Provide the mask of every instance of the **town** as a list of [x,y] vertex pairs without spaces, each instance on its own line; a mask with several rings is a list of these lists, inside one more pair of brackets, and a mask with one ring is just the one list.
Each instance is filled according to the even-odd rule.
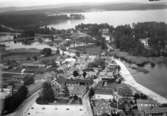
[[[7,115],[11,114],[15,116],[54,116],[52,115],[61,116],[69,116],[67,115],[76,116],[167,116],[167,99],[161,96],[136,82],[126,67],[118,57],[114,54],[115,50],[113,43],[114,42],[114,38],[111,33],[112,28],[105,24],[96,29],[94,25],[82,25],[78,26],[74,29],[62,30],[56,30],[44,27],[36,31],[39,33],[26,32],[12,33],[0,33],[1,35],[0,54],[0,73],[2,78],[1,81],[0,95],[3,106],[1,109],[1,115]],[[148,46],[146,42],[146,46]]]

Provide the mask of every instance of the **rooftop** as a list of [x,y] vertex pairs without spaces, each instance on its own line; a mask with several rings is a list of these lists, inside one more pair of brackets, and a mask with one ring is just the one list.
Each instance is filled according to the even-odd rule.
[[147,99],[146,100],[142,99],[137,99],[137,104],[158,104],[156,101]]
[[167,113],[167,107],[155,107],[151,109],[146,109],[144,112],[148,114],[154,114],[163,113]]
[[109,95],[113,94],[113,90],[109,89],[103,89],[97,88],[99,89],[95,89],[95,94],[102,94]]

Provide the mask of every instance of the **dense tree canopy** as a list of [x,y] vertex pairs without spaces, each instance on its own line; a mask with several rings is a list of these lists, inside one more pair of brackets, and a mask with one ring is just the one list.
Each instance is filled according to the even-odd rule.
[[38,99],[37,98],[37,103],[42,104],[47,104],[53,102],[55,99],[54,92],[50,83],[48,82],[44,82],[42,86],[42,90],[40,95]]
[[26,75],[23,79],[24,83],[24,85],[29,85],[34,83],[34,77],[30,75]]
[[[113,34],[114,35],[116,47],[120,49],[121,50],[126,51],[133,55],[151,56],[167,55],[167,24],[163,23],[149,22],[145,23],[141,23],[133,24],[133,26],[132,27],[128,25],[120,26],[116,27]],[[141,43],[141,39],[145,39],[146,41],[148,38],[148,44],[150,48],[151,49],[148,49]]]
[[9,113],[14,112],[17,108],[26,98],[28,94],[28,90],[26,86],[24,86],[24,85],[20,87],[16,93],[11,96],[7,96],[9,97],[5,98],[3,112],[5,114]]
[[44,48],[43,50],[42,48],[41,54],[43,54],[45,56],[50,56],[52,54],[52,50],[49,48]]

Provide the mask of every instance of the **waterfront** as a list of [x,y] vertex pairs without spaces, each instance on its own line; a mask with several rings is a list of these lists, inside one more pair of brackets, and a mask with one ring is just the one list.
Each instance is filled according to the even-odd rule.
[[149,88],[149,89],[153,89],[152,90],[167,98],[167,92],[165,88],[166,88],[167,80],[167,66],[164,64],[158,64],[153,68],[149,67],[149,73],[145,73],[130,69],[130,71],[137,82]]
[[152,90],[150,89],[152,88],[148,89],[147,87],[143,86],[143,83],[141,84],[137,82],[136,81],[136,77],[135,80],[133,75],[131,75],[131,74],[127,68],[121,61],[117,60],[115,60],[117,64],[119,64],[121,66],[121,70],[120,74],[124,77],[125,81],[125,83],[135,88],[139,91],[148,96],[154,100],[158,102],[164,104],[162,103],[167,103],[167,99],[164,97],[158,94]]
[[[166,22],[167,24],[167,16],[164,15],[162,15],[167,13],[167,9],[162,9],[164,10],[151,10],[131,11],[106,11],[92,12],[82,13],[85,14],[85,19],[83,20],[70,21],[53,25],[49,25],[59,29],[66,29],[74,27],[78,24],[83,23],[107,23],[114,26],[124,24],[131,24],[137,22],[153,21],[160,22]],[[129,68],[136,81],[141,84],[156,92],[165,97],[167,97],[167,93],[165,89],[163,88],[166,88],[167,80],[167,67],[166,65],[162,63],[163,64],[156,64],[155,67],[151,68],[150,66],[146,66],[144,67],[150,71],[147,73],[140,72]],[[50,47],[53,50],[56,50],[56,47],[51,47],[49,45],[37,43],[38,42],[31,44],[33,45],[23,45],[20,43],[14,44],[16,43],[11,42],[6,44],[10,49],[23,48],[33,48],[42,49],[46,47]],[[127,20],[122,20],[122,19],[126,19]]]

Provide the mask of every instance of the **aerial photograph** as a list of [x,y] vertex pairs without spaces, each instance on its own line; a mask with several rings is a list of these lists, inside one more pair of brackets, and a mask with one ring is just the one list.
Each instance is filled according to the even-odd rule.
[[167,0],[0,0],[0,116],[167,116]]

